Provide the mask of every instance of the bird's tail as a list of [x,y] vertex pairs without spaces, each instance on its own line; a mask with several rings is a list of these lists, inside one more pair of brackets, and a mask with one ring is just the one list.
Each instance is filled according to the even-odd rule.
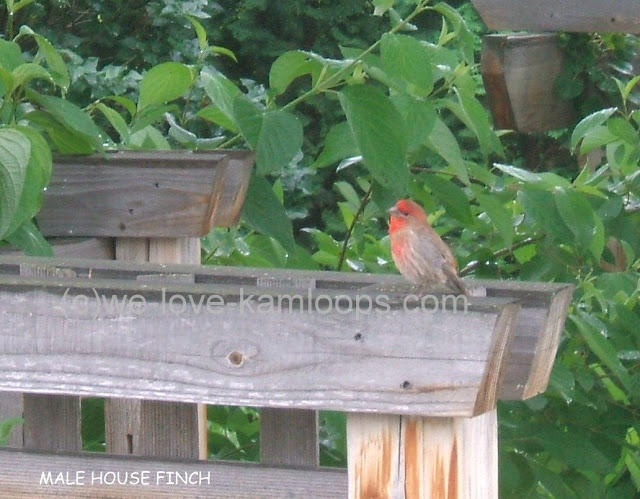
[[470,297],[470,293],[463,281],[461,280],[455,272],[446,272],[447,278],[446,285],[451,289],[457,293],[465,295]]

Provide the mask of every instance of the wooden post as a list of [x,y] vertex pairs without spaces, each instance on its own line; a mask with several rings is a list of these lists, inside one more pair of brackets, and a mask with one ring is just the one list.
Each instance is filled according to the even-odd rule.
[[457,498],[474,499],[494,499],[498,497],[497,413],[493,410],[472,418],[424,418],[405,416],[353,414],[347,417],[349,499],[360,499],[380,497],[399,499],[453,499]]
[[[105,399],[105,431],[107,452],[115,454],[129,454],[141,456],[150,456],[207,459],[207,443],[206,406],[202,404],[185,404],[173,402],[137,400]],[[116,260],[164,263],[200,263],[200,238],[117,238],[116,243]]]

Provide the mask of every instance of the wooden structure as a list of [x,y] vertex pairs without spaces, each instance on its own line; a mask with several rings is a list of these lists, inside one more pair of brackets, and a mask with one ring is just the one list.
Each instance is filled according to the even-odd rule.
[[534,1],[526,0],[472,0],[473,4],[480,14],[483,20],[491,30],[524,30],[529,31],[608,32],[640,33],[640,16],[637,0],[618,0],[611,2],[600,0],[538,0]]
[[[281,497],[285,486],[293,497],[354,497],[396,497],[405,489],[407,497],[437,497],[436,487],[443,487],[451,497],[496,497],[497,481],[495,402],[499,395],[509,398],[531,397],[546,386],[571,292],[571,286],[556,284],[477,282],[472,286],[486,290],[486,296],[469,299],[467,311],[455,310],[435,293],[427,308],[406,302],[406,285],[401,277],[335,273],[226,268],[142,263],[3,257],[0,263],[0,390],[151,400],[179,403],[243,404],[274,408],[329,409],[348,411],[349,481],[338,471],[270,470],[283,478],[251,483],[251,476],[264,476],[264,467],[202,464],[168,464],[182,470],[203,470],[218,481],[225,472],[229,478],[225,487],[215,490],[210,481],[163,491],[174,495],[199,494],[209,497]],[[77,484],[33,488],[34,465],[27,465],[28,473],[17,472],[32,456],[26,452],[4,451],[0,453],[0,482],[23,494],[78,493]],[[53,459],[60,469],[122,470],[156,469],[147,462],[93,456],[84,463],[75,457]],[[114,494],[111,484],[82,489],[91,494]],[[128,490],[132,497],[147,491],[131,486]]]
[[630,32],[640,33],[640,11],[636,0],[619,0],[613,4],[597,0],[546,0],[533,2],[529,0],[473,0],[472,2],[489,28],[497,30],[523,30],[538,31],[544,33],[492,34],[483,36],[481,69],[489,106],[496,127],[515,130],[526,133],[544,131],[570,126],[575,120],[576,114],[571,101],[558,97],[554,89],[556,79],[564,67],[564,56],[557,44],[557,36],[553,31],[596,32]]

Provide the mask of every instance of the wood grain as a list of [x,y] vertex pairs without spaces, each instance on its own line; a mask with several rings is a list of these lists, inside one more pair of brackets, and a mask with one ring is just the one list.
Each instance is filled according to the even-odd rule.
[[[179,403],[171,401],[116,399],[110,398],[105,401],[105,430],[107,449],[109,453],[148,456],[207,459],[206,427],[206,409],[204,405]],[[189,263],[194,264],[200,262],[200,243],[198,238],[117,238],[116,243],[116,257],[121,261],[149,261],[157,263]],[[178,275],[163,275],[163,282],[168,283],[182,280]],[[138,276],[138,280],[143,282],[151,276]]]
[[445,498],[494,499],[498,497],[497,421],[496,411],[490,411],[474,418],[426,418],[391,415],[347,414],[349,499],[359,499],[379,497],[392,497],[396,499],[431,498]]
[[[70,270],[79,277],[123,281],[134,281],[142,276],[192,275],[195,283],[222,290],[234,285],[250,287],[258,285],[262,288],[308,286],[321,290],[350,290],[364,294],[373,292],[371,288],[380,289],[391,297],[400,296],[412,291],[401,276],[311,271],[282,270],[184,265],[162,265],[146,263],[128,263],[125,267],[119,262],[79,260],[56,260],[53,265],[50,259],[4,257],[0,257],[0,273],[7,275],[18,275],[24,266],[34,267],[31,273],[35,275],[44,274],[63,275]],[[500,393],[500,398],[521,399],[536,393],[549,382],[545,373],[550,367],[563,325],[567,307],[572,295],[572,286],[560,283],[536,283],[516,281],[469,280],[465,281],[470,288],[482,290],[490,297],[509,298],[519,302],[521,307],[511,351],[507,358],[506,372]],[[534,367],[535,352],[540,352],[537,357],[548,368]]]
[[[187,460],[164,461],[131,457],[118,457],[89,453],[78,455],[58,455],[0,450],[0,480],[2,497],[8,499],[56,498],[65,497],[96,499],[128,498],[135,499],[177,498],[193,497],[204,498],[245,498],[278,499],[286,497],[297,498],[344,498],[347,493],[347,475],[344,470],[330,469],[304,470],[269,467],[247,463],[210,462]],[[85,485],[60,484],[54,485],[41,483],[42,475],[51,471],[53,478],[60,473],[67,474],[75,479],[77,471],[84,472]],[[100,483],[100,479],[110,479],[108,473],[118,473],[123,477],[129,472],[128,485]],[[132,473],[138,473],[139,478],[143,472],[148,472],[150,485],[132,485]],[[175,472],[191,481],[186,484],[174,479],[175,485],[168,485],[169,472]],[[95,479],[91,485],[92,475]]]
[[55,160],[50,184],[44,194],[43,207],[37,218],[41,232],[46,236],[166,237],[205,236],[213,226],[230,226],[237,222],[248,185],[254,155],[246,151],[215,151],[196,153],[182,151],[126,152],[122,151],[101,156],[62,157]]
[[[383,411],[437,415],[469,415],[474,413],[479,390],[484,381],[500,316],[514,312],[509,300],[481,298],[470,304],[468,313],[430,312],[390,307],[378,313],[360,314],[355,304],[351,312],[330,315],[313,309],[260,311],[254,301],[251,311],[245,307],[250,294],[276,300],[283,291],[261,288],[214,287],[200,284],[118,282],[94,279],[0,276],[0,313],[3,318],[0,339],[0,389],[178,401],[293,408]],[[99,296],[120,301],[137,294],[149,304],[144,315],[112,311],[95,315],[97,301],[93,296],[94,290]],[[222,298],[227,305],[213,308],[214,313],[198,313],[185,306],[178,307],[183,313],[168,313],[161,308],[163,289],[169,305],[174,295],[195,306],[212,296]],[[310,295],[313,304],[321,295],[327,306],[349,298],[354,302],[360,295],[331,290],[314,290]],[[89,306],[65,308],[64,299],[71,303],[79,297]],[[20,335],[11,334],[17,329],[26,332]]]
[[490,30],[560,31],[581,32],[605,32],[640,33],[640,16],[637,0],[618,0],[614,2],[604,2],[600,0],[538,0],[534,2],[527,0],[471,0]]

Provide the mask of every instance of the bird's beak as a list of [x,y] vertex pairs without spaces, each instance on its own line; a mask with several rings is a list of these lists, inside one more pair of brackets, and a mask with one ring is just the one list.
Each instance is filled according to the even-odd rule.
[[396,206],[394,206],[387,210],[390,216],[400,216],[401,214],[401,213]]

